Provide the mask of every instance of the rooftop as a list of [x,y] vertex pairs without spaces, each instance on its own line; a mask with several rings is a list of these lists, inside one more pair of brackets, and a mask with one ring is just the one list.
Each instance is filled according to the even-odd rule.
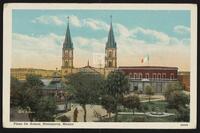
[[119,66],[119,69],[169,69],[178,70],[178,67],[173,67],[159,66]]

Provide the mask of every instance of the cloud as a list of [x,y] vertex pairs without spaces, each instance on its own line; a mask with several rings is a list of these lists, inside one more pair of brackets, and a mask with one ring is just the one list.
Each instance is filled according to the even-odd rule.
[[148,42],[148,43],[157,44],[169,44],[171,38],[166,34],[165,33],[150,29],[148,29],[140,27],[135,27],[137,28],[131,29],[127,32],[129,36],[131,36],[138,40],[142,40]]
[[84,25],[91,28],[91,29],[96,30],[103,30],[108,31],[109,27],[109,25],[103,21],[97,20],[90,18],[85,18],[87,19],[83,19],[83,25]]
[[64,38],[55,34],[52,33],[47,35],[35,36],[24,35],[24,34],[13,33],[12,40],[12,67],[32,67],[50,69],[55,69],[56,67],[60,67],[61,63],[61,48],[60,40],[63,40]]
[[[183,70],[189,70],[190,58],[190,38],[178,38],[170,36],[163,32],[158,31],[151,29],[140,27],[132,28],[128,28],[122,24],[114,23],[113,26],[115,34],[115,38],[117,43],[118,63],[119,66],[126,65],[141,65],[140,60],[144,55],[149,54],[150,56],[150,64],[154,65],[169,66],[176,66]],[[31,36],[22,34],[14,33],[13,36],[13,67],[25,66],[54,69],[61,66],[62,45],[64,40],[64,35],[60,36],[52,33],[45,35],[35,36]],[[94,65],[92,61],[95,54],[100,54],[105,57],[105,45],[107,40],[107,36],[100,38],[95,38],[91,37],[89,38],[81,36],[72,36],[74,47],[74,63],[75,67],[80,67],[86,65],[89,58],[91,65]],[[102,21],[86,18],[88,19],[80,19],[74,15],[70,20],[72,25],[78,27],[87,26],[94,30],[103,30],[107,31],[109,29],[109,25]]]
[[[34,36],[16,33],[13,33],[12,38],[12,67],[32,67],[36,68],[55,69],[56,67],[60,68],[62,64],[62,45],[64,40],[64,36],[60,36],[53,33],[48,34],[46,35]],[[74,65],[78,67],[81,66],[85,66],[89,58],[91,65],[93,65],[93,61],[92,63],[94,53],[95,54],[98,53],[104,54],[105,44],[106,38],[99,39],[91,38],[86,38],[78,36],[76,37],[72,37],[74,45]]]
[[174,32],[178,33],[179,34],[186,34],[190,33],[190,28],[182,25],[178,25],[174,27]]
[[55,16],[38,16],[40,17],[36,17],[33,21],[32,19],[32,23],[36,23],[47,24],[54,24],[60,26],[60,25],[64,25],[63,19],[62,21],[59,17]]
[[[152,45],[142,40],[138,40],[131,36],[127,37],[121,36],[116,36],[118,59],[118,66],[125,66],[123,65],[129,66],[146,65],[148,64],[141,64],[140,60],[144,55],[149,54],[150,58],[150,65],[171,66],[176,66],[180,68],[178,69],[185,70],[189,70],[190,66],[189,67],[190,61],[190,46],[179,42],[185,42],[190,41],[186,39],[181,41],[174,38],[173,44],[157,45]],[[64,40],[64,36],[59,36],[53,33],[47,34],[49,35],[31,36],[17,33],[13,33],[12,43],[12,67],[30,67],[50,69],[55,69],[56,67],[60,68],[62,63],[62,44]],[[87,38],[79,36],[75,36],[77,37],[72,37],[74,45],[74,67],[82,67],[86,65],[89,59],[91,65],[97,67],[97,64],[94,63],[94,56],[98,54],[105,56],[105,45],[108,37],[98,39],[94,38]]]
[[[109,27],[109,25],[103,21],[90,18],[85,18],[81,19],[77,16],[73,15],[69,15],[70,19],[69,20],[71,25],[75,27],[88,27],[93,30],[103,30],[108,31]],[[32,23],[49,24],[54,24],[58,26],[63,26],[66,22],[68,20],[66,20],[68,16],[39,16],[41,17],[37,17],[31,21]]]
[[[189,45],[177,44],[178,43],[171,45],[152,45],[145,42],[141,42],[137,40],[129,38],[125,39],[119,39],[117,40],[118,54],[118,65],[121,66],[141,66],[145,65],[162,66],[173,66],[177,67],[181,70],[189,70],[190,68],[190,47]],[[141,62],[141,58],[145,56],[147,54],[148,54],[150,58],[149,64],[142,64]]]
[[141,27],[131,28],[133,29],[127,28],[127,27],[123,25],[118,23],[114,23],[114,30],[115,30],[117,34],[116,33],[118,39],[121,40],[128,41],[132,40],[135,43],[140,44],[144,44],[144,43],[148,45],[166,45],[183,44],[190,44],[190,40],[187,38],[183,38],[179,39],[175,37],[171,36],[170,36],[167,34],[166,33],[151,29]]
[[119,35],[120,36],[128,37],[132,35],[132,31],[128,29],[128,28],[121,24],[117,23],[113,25],[115,26],[114,30],[116,27],[116,31]]
[[81,21],[78,17],[74,15],[70,15],[69,18],[70,16],[70,24],[71,24],[76,27],[82,27]]

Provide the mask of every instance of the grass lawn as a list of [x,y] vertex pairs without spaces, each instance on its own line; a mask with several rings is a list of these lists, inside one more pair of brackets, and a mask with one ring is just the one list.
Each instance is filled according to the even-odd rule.
[[167,105],[168,104],[164,101],[152,101],[150,102],[145,102],[141,103],[142,106],[146,106],[150,112],[153,108],[159,108],[160,111],[165,111],[165,109]]
[[156,108],[160,109],[159,110],[159,111],[164,112],[173,113],[177,113],[176,110],[177,109],[171,109],[167,108],[167,102],[165,101],[152,101],[150,102],[144,102],[140,104],[143,106],[145,106],[149,109],[146,111],[155,111]]
[[[118,121],[121,122],[175,122],[176,114],[175,116],[159,117],[161,118],[149,116],[143,115],[139,115],[137,114],[133,115],[127,114],[129,115],[125,114],[127,115],[118,115]],[[167,104],[167,102],[163,101],[151,101],[153,102],[148,103],[150,102],[142,102],[141,104],[142,106],[146,106],[147,110],[144,112],[148,112],[154,110],[156,109],[154,108],[159,108],[159,111],[164,112],[173,113],[177,114],[176,109],[169,109],[167,108],[166,110]],[[100,121],[104,122],[114,122],[114,118],[105,118],[106,119]],[[131,112],[132,110],[125,108],[126,109],[121,109],[120,112],[122,111],[125,112]],[[139,110],[134,110],[137,112],[142,112]]]
[[[141,102],[141,107],[146,108],[145,111],[145,112],[156,111],[156,108],[158,108],[158,111],[163,112],[173,113],[177,113],[176,110],[177,109],[171,109],[167,108],[167,102],[160,100],[162,101],[157,101],[145,102]],[[119,112],[132,112],[132,110],[127,108],[120,107]],[[136,112],[141,112],[143,111],[139,110],[135,109]]]

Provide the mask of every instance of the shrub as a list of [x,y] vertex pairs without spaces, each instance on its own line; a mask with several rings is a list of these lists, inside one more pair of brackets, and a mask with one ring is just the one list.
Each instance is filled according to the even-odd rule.
[[134,122],[143,122],[147,121],[147,117],[145,116],[136,116],[131,120]]
[[70,122],[70,118],[64,115],[64,116],[59,117],[58,119],[62,122]]

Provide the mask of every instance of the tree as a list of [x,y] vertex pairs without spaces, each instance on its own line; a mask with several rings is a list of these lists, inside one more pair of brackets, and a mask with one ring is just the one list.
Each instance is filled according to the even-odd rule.
[[36,107],[35,114],[34,112],[33,116],[36,121],[54,121],[54,116],[56,113],[56,108],[57,108],[56,106],[55,97],[51,96],[44,96],[40,98],[39,102]]
[[167,88],[165,92],[165,99],[168,100],[172,92],[173,94],[174,91],[178,91],[183,90],[183,89],[179,82],[175,82],[177,83],[171,83],[167,85]]
[[17,78],[13,77],[11,77],[11,81],[10,92],[10,103],[11,107],[15,107],[19,106],[19,97],[20,89],[22,85],[22,83],[20,83],[20,82]]
[[186,112],[188,111],[186,105],[187,104],[189,104],[189,96],[185,94],[182,90],[183,90],[183,88],[179,82],[174,82],[176,83],[172,83],[168,85],[166,90],[165,92],[165,96],[167,103],[168,101],[168,106],[171,108],[175,108],[179,113],[179,118],[184,118],[182,117],[184,113],[182,112]]
[[134,96],[129,96],[124,98],[123,103],[124,106],[128,108],[132,109],[133,113],[134,116],[134,114],[135,108],[139,109],[140,107],[140,100],[138,96],[136,95],[132,95]]
[[115,121],[117,121],[118,113],[118,112],[117,108],[119,103],[122,103],[124,95],[125,94],[129,91],[128,79],[123,72],[119,71],[120,70],[116,70],[111,72],[110,72],[107,77],[106,83],[106,87],[105,88],[108,95],[112,96],[115,101],[114,107],[115,109],[114,108],[115,116]]
[[148,95],[149,99],[149,103],[150,102],[151,96],[155,94],[154,93],[152,86],[148,85],[145,87],[145,94]]
[[109,118],[111,117],[111,112],[112,114],[115,110],[115,106],[113,106],[117,103],[115,103],[116,101],[112,96],[108,95],[104,95],[104,97],[103,95],[101,99],[101,103],[103,107],[104,108],[105,108],[108,114]]
[[26,76],[26,81],[29,86],[33,88],[39,89],[44,86],[44,84],[37,75],[33,75],[31,74]]
[[26,78],[26,82],[23,84],[22,89],[24,89],[20,92],[22,92],[21,97],[22,95],[22,99],[24,99],[21,104],[20,104],[23,109],[26,109],[31,111],[33,113],[29,113],[29,117],[30,121],[34,121],[33,120],[36,115],[34,114],[37,114],[38,108],[42,108],[41,107],[37,105],[40,103],[40,100],[42,96],[41,88],[44,86],[43,82],[41,81],[37,75],[34,75],[30,74],[32,75],[27,75]]
[[[25,110],[30,111],[29,113],[29,117],[30,121],[36,120],[39,121],[44,121],[53,120],[54,117],[52,116],[55,114],[56,108],[55,100],[53,98],[49,97],[44,97],[42,94],[41,89],[44,85],[42,81],[40,80],[38,76],[34,75],[27,75],[27,77],[24,83],[21,83],[21,84],[17,90],[16,96],[15,99],[16,102],[15,103],[17,106],[18,107]],[[14,86],[18,85],[18,81],[15,79],[11,79],[11,91],[13,90],[12,88],[17,88]]]
[[189,104],[189,96],[187,95],[182,91],[175,91],[171,93],[170,94],[168,100],[167,100],[169,107],[174,108],[178,110],[179,110],[180,107],[182,107],[186,108],[186,104]]
[[84,111],[84,122],[86,122],[86,113],[87,115],[86,104],[88,104],[97,103],[99,100],[100,94],[103,78],[100,74],[83,72],[80,72],[73,74],[68,77],[67,78],[68,84],[74,89],[70,89],[73,96],[75,102],[79,103],[82,107]]
[[190,115],[190,111],[189,108],[180,106],[178,112],[177,119],[178,121],[189,122]]

